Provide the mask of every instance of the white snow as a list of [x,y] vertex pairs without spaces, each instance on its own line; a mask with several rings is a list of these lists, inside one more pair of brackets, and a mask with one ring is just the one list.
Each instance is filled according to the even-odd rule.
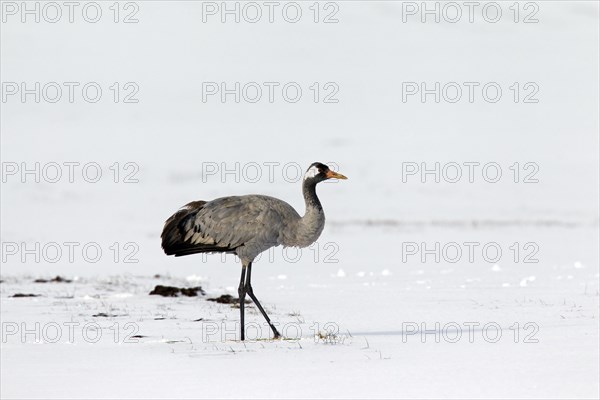
[[[59,183],[5,176],[0,195],[2,244],[46,245],[49,256],[59,246],[63,256],[56,262],[3,249],[0,273],[1,339],[0,398],[599,398],[599,357],[598,72],[598,5],[593,2],[539,2],[539,24],[514,23],[506,2],[501,23],[418,23],[402,23],[402,2],[336,1],[338,24],[314,23],[306,2],[301,23],[220,23],[219,15],[203,24],[202,2],[139,1],[138,24],[114,23],[106,2],[102,22],[20,23],[19,15],[1,24],[2,82],[85,82],[98,81],[104,92],[98,104],[83,101],[21,102],[19,95],[2,102],[0,157],[5,163],[99,163],[103,172],[100,182],[68,181],[66,168]],[[301,178],[312,161],[328,162],[349,180],[321,184],[317,190],[326,212],[326,227],[317,244],[300,252],[276,248],[257,259],[252,273],[254,292],[287,339],[273,342],[257,308],[247,305],[247,342],[238,341],[239,310],[207,299],[237,292],[241,267],[233,256],[166,257],[159,238],[164,220],[188,201],[255,192],[284,199],[302,214]],[[498,82],[505,91],[500,102],[402,102],[402,82]],[[300,102],[273,101],[222,103],[218,95],[202,101],[203,82],[241,82],[297,82],[304,92]],[[499,163],[503,173],[501,181],[422,182],[419,174],[403,182],[403,163]],[[148,295],[155,285],[202,286],[206,296],[166,298]],[[514,103],[512,83],[536,82],[538,103]],[[139,103],[113,102],[112,84],[137,83]],[[515,183],[511,166],[518,161],[522,180],[527,162],[537,163],[539,183]],[[446,255],[403,254],[406,243],[428,249],[453,243]],[[313,102],[315,81],[322,101],[330,81],[338,85],[337,103]],[[138,183],[123,183],[129,161],[136,164]],[[502,248],[499,261],[481,251],[485,243]],[[74,280],[70,283],[33,283],[58,276]],[[480,242],[470,262],[467,243]],[[99,261],[89,261],[96,245],[102,250]],[[68,242],[79,242],[70,261]],[[460,260],[449,260],[457,247],[463,251]],[[260,179],[252,180],[255,166],[260,166]],[[120,184],[113,182],[116,161]],[[15,299],[16,293],[40,295]],[[321,9],[320,19],[332,10]]]
[[581,269],[586,267],[586,266],[582,264],[583,263],[577,261],[577,262],[574,263],[574,268],[577,269]]
[[534,276],[524,277],[519,283],[519,286],[524,287],[529,286],[527,285],[531,282],[534,282],[536,279],[536,277]]
[[207,278],[199,275],[193,274],[186,277],[186,281],[190,283],[191,284],[199,284],[203,282],[207,281]]

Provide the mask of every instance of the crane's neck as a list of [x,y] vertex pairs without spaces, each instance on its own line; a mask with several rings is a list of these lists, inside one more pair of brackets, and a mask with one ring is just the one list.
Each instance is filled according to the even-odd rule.
[[313,180],[304,180],[302,187],[303,191],[303,195],[305,202],[306,208],[306,212],[305,216],[311,213],[318,212],[323,213],[323,209],[316,193],[316,186],[317,182]]
[[318,239],[323,230],[325,222],[325,216],[320,202],[316,194],[316,182],[311,179],[303,181],[303,194],[306,206],[306,211],[303,217],[301,217],[294,229],[293,238],[289,243],[290,246],[305,247],[309,246]]

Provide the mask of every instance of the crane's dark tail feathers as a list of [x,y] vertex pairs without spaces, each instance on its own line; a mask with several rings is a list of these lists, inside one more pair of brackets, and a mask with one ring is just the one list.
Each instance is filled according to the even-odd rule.
[[174,214],[166,221],[161,235],[162,243],[162,247],[166,255],[182,256],[199,253],[216,252],[228,252],[234,249],[220,247],[213,244],[194,244],[184,240],[189,229],[193,227],[193,222],[197,214],[203,207],[207,201],[194,201],[184,206]]

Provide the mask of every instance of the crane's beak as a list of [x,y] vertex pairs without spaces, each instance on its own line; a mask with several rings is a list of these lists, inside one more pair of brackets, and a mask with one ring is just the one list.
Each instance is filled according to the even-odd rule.
[[326,177],[329,179],[334,178],[346,180],[347,178],[347,177],[343,175],[333,171],[329,170],[326,174]]

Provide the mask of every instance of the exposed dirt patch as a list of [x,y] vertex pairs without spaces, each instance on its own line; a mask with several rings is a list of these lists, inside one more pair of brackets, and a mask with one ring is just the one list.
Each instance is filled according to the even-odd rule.
[[165,297],[175,297],[181,294],[181,295],[185,296],[192,297],[205,294],[204,290],[199,286],[190,288],[180,288],[171,286],[156,285],[154,289],[148,294],[153,295],[159,295]]
[[182,295],[191,297],[196,296],[198,296],[198,293],[200,293],[200,295],[204,295],[205,293],[199,285],[198,287],[188,288],[181,288],[180,291]]
[[[222,304],[238,305],[239,307],[239,298],[236,298],[228,294],[224,294],[216,298],[210,298],[206,300],[216,302]],[[245,300],[245,304],[249,304],[252,302],[249,300]]]
[[102,313],[98,313],[91,316],[94,317],[108,317],[106,318],[114,317],[118,317],[119,315],[105,313],[101,312]]
[[57,275],[57,276],[51,279],[38,279],[34,280],[34,283],[70,283],[73,281],[68,279],[67,279]]

